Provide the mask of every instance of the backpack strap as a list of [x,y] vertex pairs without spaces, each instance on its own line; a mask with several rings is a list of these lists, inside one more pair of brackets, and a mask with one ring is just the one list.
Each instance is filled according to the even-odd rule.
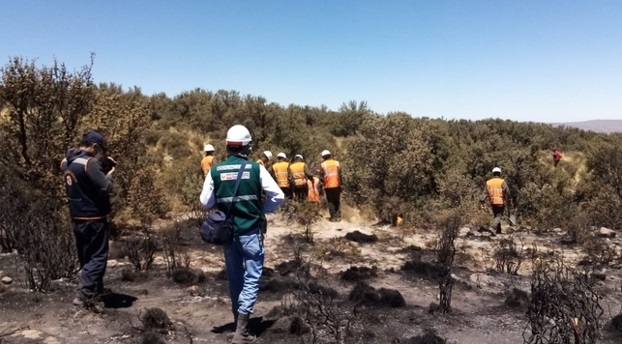
[[234,187],[234,191],[232,201],[228,209],[226,214],[226,218],[229,218],[231,212],[236,201],[238,191],[242,177],[242,176],[245,171],[247,163],[247,161],[244,161],[241,165],[240,169],[237,176],[236,183]]

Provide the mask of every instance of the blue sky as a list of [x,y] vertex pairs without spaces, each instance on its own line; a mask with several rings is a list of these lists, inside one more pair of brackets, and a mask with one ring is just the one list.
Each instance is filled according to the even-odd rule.
[[366,101],[371,109],[379,113],[403,111],[415,116],[475,119],[495,117],[520,121],[563,122],[597,119],[622,119],[622,1],[463,0],[455,1],[430,0],[390,1],[346,0],[179,1],[24,1],[4,1],[0,26],[0,64],[5,65],[13,55],[37,60],[39,64],[50,65],[55,57],[72,69],[88,64],[91,51],[96,54],[93,75],[96,82],[114,82],[126,88],[137,86],[146,94],[164,92],[170,97],[198,87],[213,91],[223,89],[261,96],[285,106],[291,104],[318,106],[323,104],[335,110],[349,100]]

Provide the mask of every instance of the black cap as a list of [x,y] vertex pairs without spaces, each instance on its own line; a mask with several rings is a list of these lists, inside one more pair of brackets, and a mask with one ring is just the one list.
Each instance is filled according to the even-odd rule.
[[96,131],[88,131],[83,137],[83,142],[86,142],[93,143],[97,144],[105,150],[107,150],[107,144],[105,139],[103,135],[100,133]]

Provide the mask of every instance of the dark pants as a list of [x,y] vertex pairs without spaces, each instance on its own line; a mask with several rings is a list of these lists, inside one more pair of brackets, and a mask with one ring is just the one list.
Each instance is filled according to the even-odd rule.
[[298,201],[304,201],[308,199],[308,188],[305,184],[305,186],[296,186],[294,189],[294,199]]
[[496,230],[497,234],[501,233],[501,219],[504,213],[505,207],[504,205],[493,205],[491,206],[493,213],[493,220],[491,224],[491,227]]
[[101,220],[97,221],[75,221],[73,225],[81,271],[79,278],[78,290],[86,297],[92,297],[103,292],[103,279],[105,272],[107,263],[109,247],[108,235],[108,224],[107,220]]
[[284,194],[286,199],[291,199],[293,195],[292,196],[292,192],[291,188],[287,187],[286,188],[282,187],[280,188]]
[[326,188],[325,193],[329,209],[330,214],[330,218],[334,220],[341,220],[340,200],[341,192],[341,188]]

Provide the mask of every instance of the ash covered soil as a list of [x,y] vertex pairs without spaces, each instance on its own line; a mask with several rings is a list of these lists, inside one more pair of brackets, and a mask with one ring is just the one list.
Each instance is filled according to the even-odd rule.
[[[307,242],[304,228],[277,215],[269,217],[269,231],[266,238],[266,270],[262,279],[259,298],[251,323],[252,331],[259,335],[256,343],[301,343],[301,337],[311,344],[309,323],[293,315],[297,297],[304,288],[312,295],[330,295],[330,309],[346,320],[351,319],[349,331],[344,335],[346,343],[444,343],[502,343],[514,344],[523,343],[527,327],[525,312],[527,299],[521,298],[530,291],[531,261],[526,257],[535,245],[542,254],[557,252],[567,264],[575,266],[585,257],[581,249],[561,246],[562,231],[536,235],[521,227],[504,227],[505,234],[494,237],[467,227],[462,228],[456,241],[457,250],[453,271],[452,313],[441,314],[434,310],[439,301],[438,272],[435,267],[434,247],[439,231],[369,224],[354,217],[336,224],[321,219],[311,227],[313,243]],[[105,282],[114,292],[106,297],[104,315],[71,305],[76,284],[74,280],[56,280],[48,293],[28,292],[19,271],[15,252],[0,255],[0,271],[13,279],[11,284],[3,285],[0,294],[0,343],[229,343],[234,329],[228,296],[221,248],[201,244],[195,222],[188,222],[184,229],[184,250],[190,257],[190,269],[178,272],[168,279],[164,254],[158,250],[152,269],[138,273],[121,250],[123,238],[113,243]],[[622,333],[608,329],[608,321],[622,310],[622,275],[618,269],[606,268],[595,288],[602,296],[603,343],[622,343]],[[510,239],[519,244],[524,258],[516,275],[496,271],[493,253],[501,239]],[[610,238],[606,243],[617,250],[622,248],[620,238]],[[322,341],[335,336],[318,326],[317,332]]]

